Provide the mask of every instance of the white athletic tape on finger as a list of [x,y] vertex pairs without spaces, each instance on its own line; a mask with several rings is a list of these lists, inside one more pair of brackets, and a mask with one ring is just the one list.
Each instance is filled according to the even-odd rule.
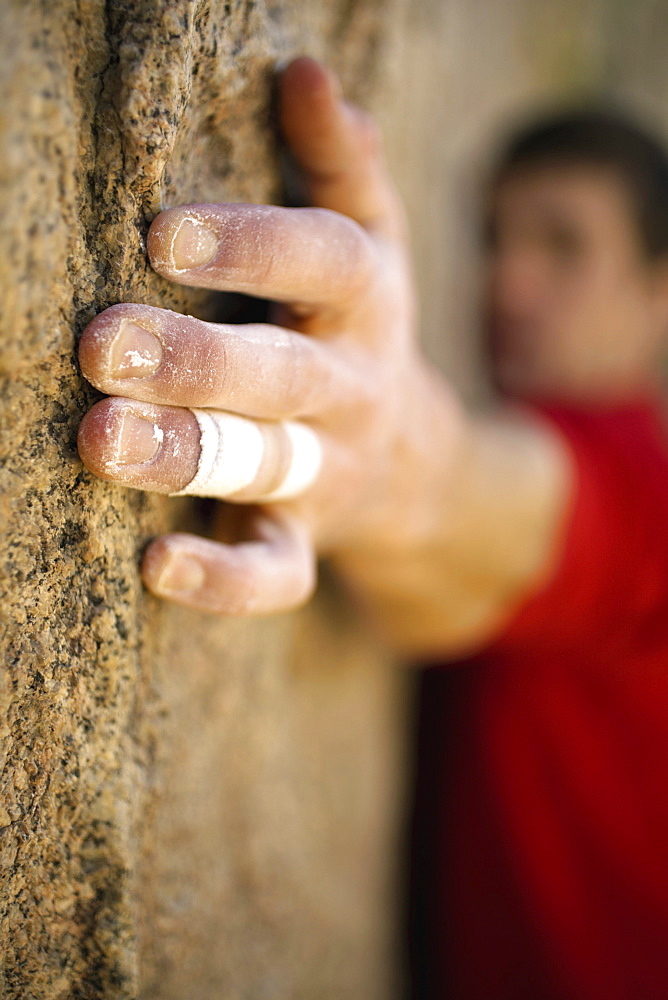
[[[264,455],[265,444],[263,435],[257,423],[252,420],[222,411],[194,409],[190,411],[196,416],[200,430],[200,455],[196,475],[183,489],[170,495],[194,495],[217,498],[225,498],[251,485],[257,477]],[[274,491],[255,498],[262,501],[284,499],[296,496],[313,483],[319,472],[322,460],[322,449],[317,435],[307,426],[290,421],[282,421],[281,426],[289,437],[292,449],[291,462],[282,483]]]
[[200,455],[196,474],[184,488],[173,495],[186,494],[213,497],[223,497],[242,489],[255,479],[264,453],[264,441],[259,427],[252,421],[225,412],[192,409],[200,427]]
[[291,421],[283,421],[282,425],[290,440],[292,451],[292,459],[284,480],[276,489],[258,499],[265,501],[281,500],[300,495],[313,483],[319,472],[322,460],[322,450],[319,438],[311,428],[304,424]]

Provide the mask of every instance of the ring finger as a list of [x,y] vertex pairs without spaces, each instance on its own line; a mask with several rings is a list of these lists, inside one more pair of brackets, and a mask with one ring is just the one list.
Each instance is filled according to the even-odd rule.
[[135,488],[172,494],[185,493],[243,502],[271,502],[300,496],[326,475],[330,480],[337,463],[338,449],[322,431],[296,421],[258,421],[215,410],[197,410],[148,404],[121,397],[112,397],[99,402],[86,414],[79,428],[78,447],[84,463],[99,477]]

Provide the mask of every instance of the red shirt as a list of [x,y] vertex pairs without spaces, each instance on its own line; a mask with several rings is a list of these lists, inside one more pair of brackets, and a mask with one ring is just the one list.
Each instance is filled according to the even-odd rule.
[[589,411],[542,405],[539,410],[557,423],[572,448],[577,474],[562,559],[549,585],[531,598],[484,653],[445,671],[447,688],[446,720],[441,719],[446,766],[439,788],[438,850],[435,879],[440,950],[448,984],[439,995],[456,1000],[662,1000],[668,999],[668,438],[659,407],[647,402]]

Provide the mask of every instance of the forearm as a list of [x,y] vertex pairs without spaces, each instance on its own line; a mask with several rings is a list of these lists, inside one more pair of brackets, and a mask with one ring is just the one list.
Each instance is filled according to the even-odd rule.
[[403,461],[398,463],[392,503],[363,540],[333,555],[334,563],[389,643],[401,653],[412,656],[453,655],[480,647],[502,625],[517,604],[548,576],[558,555],[572,477],[567,448],[556,431],[528,411],[508,407],[484,416],[467,415],[459,406],[438,374],[428,373],[420,382],[401,448]]

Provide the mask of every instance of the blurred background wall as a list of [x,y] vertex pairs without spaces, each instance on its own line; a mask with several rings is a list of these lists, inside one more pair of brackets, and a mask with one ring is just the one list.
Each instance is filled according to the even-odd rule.
[[7,2],[0,6],[2,301],[0,458],[2,494],[3,673],[0,677],[0,991],[5,998],[144,998],[148,1000],[384,1000],[401,994],[400,895],[414,677],[380,648],[325,567],[317,600],[298,614],[256,621],[216,620],[157,602],[142,589],[136,568],[142,547],[156,533],[176,527],[206,532],[207,505],[146,495],[101,483],[82,469],[75,450],[77,423],[98,396],[81,378],[75,360],[75,338],[94,313],[115,301],[132,299],[213,316],[218,303],[163,283],[146,266],[143,241],[148,223],[161,206],[196,200],[271,201],[282,197],[270,113],[270,76],[276,61],[303,51],[324,58],[340,72],[348,93],[377,112],[385,128],[389,160],[411,213],[426,348],[471,401],[485,397],[477,344],[474,206],[477,174],[494,135],[508,117],[554,98],[606,88],[620,94],[662,130],[668,122],[667,7],[656,0],[543,0],[331,0],[144,0]]
[[477,185],[497,143],[518,118],[560,102],[605,95],[617,101],[665,138],[668,134],[668,68],[664,47],[668,23],[668,6],[660,0],[644,0],[631,4],[618,0],[423,0],[403,5],[403,17],[396,19],[392,57],[394,94],[380,111],[386,126],[392,168],[410,210],[423,306],[422,333],[427,350],[471,401],[484,400],[485,392],[481,371],[476,302],[478,285],[476,229]]

